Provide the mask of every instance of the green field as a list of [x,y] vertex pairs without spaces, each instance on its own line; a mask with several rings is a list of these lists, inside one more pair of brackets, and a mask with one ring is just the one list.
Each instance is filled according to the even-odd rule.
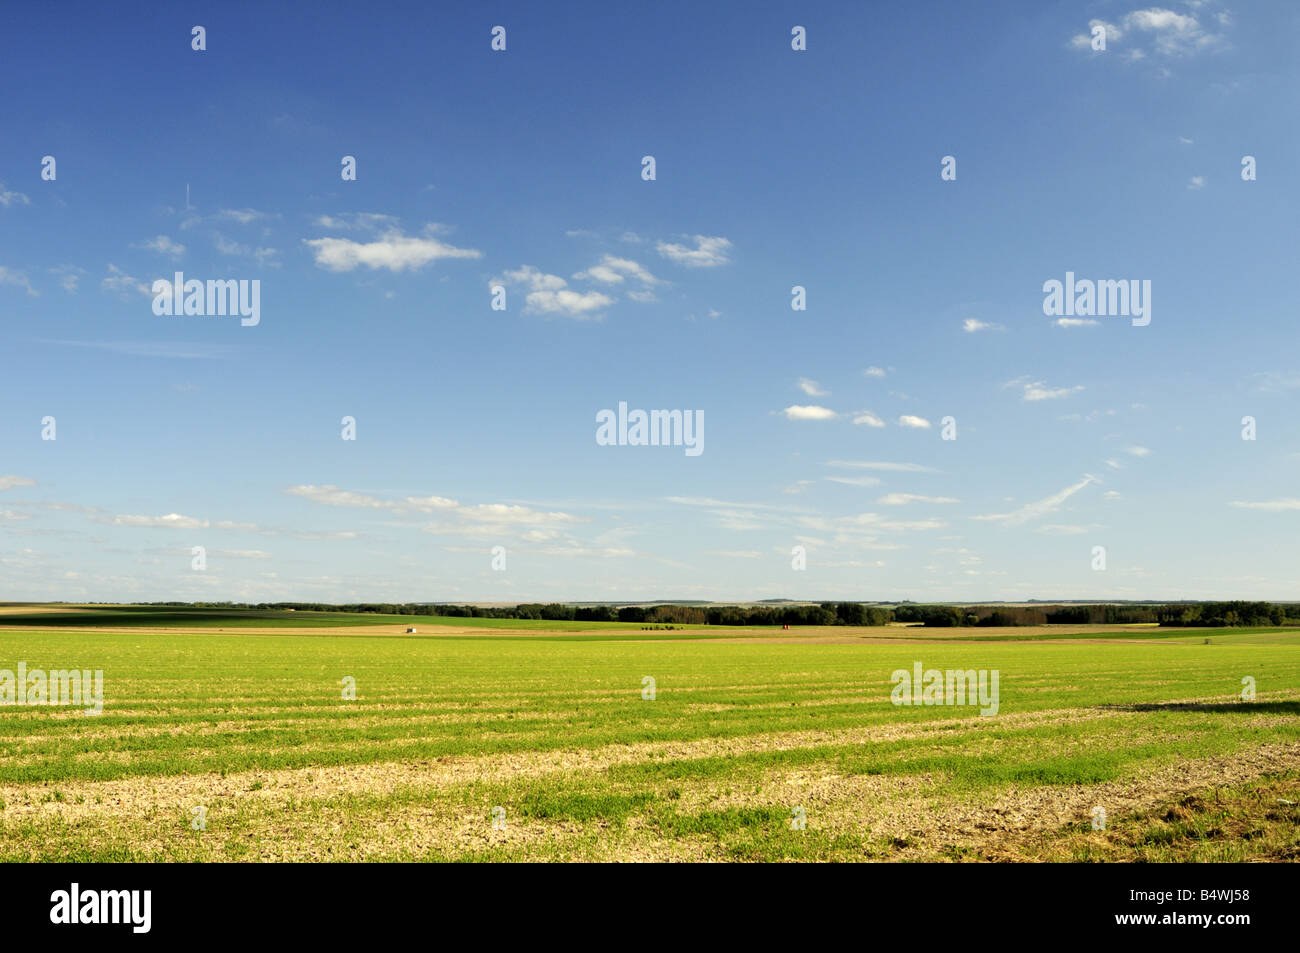
[[[1300,632],[1289,630],[1120,631],[1028,638],[1006,631],[899,630],[897,642],[753,642],[754,631],[645,631],[638,625],[441,619],[483,634],[438,635],[437,619],[302,613],[94,608],[85,612],[1,613],[0,669],[103,669],[104,711],[95,717],[74,708],[0,706],[0,860],[842,860],[1028,858],[1119,859],[1284,859],[1299,847],[1297,817],[1266,820],[1269,837],[1219,836],[1232,825],[1184,825],[1186,852],[1162,833],[1149,844],[1133,838],[1165,804],[1218,793],[1240,807],[1263,782],[1280,802],[1300,799]],[[927,668],[999,670],[999,711],[989,718],[970,707],[892,705],[890,673],[919,661]],[[417,636],[295,633],[294,627],[402,625],[418,626]],[[1091,831],[1089,816],[1098,805],[1107,812],[1107,831]],[[1256,680],[1255,702],[1240,700],[1245,676]],[[820,630],[777,631],[767,636],[816,637]],[[656,679],[654,700],[641,697],[644,676]],[[344,677],[355,678],[356,700],[342,698]],[[206,830],[192,828],[201,806]]]

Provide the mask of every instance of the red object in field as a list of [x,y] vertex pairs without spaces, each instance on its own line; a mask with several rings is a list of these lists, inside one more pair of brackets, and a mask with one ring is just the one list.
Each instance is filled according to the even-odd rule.
[[783,629],[786,630],[790,629],[788,624],[785,625],[783,625]]

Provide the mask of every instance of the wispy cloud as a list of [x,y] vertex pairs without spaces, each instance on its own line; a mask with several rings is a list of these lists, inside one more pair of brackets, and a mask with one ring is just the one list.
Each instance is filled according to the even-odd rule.
[[1085,386],[1079,385],[1071,387],[1050,387],[1041,381],[1029,381],[1023,377],[1007,382],[1002,386],[1006,388],[1019,386],[1023,388],[1022,400],[1028,402],[1034,402],[1053,399],[1060,399],[1082,391]]
[[245,225],[268,220],[274,217],[269,213],[249,208],[242,209],[220,209],[213,217],[214,219],[232,221],[242,225]]
[[30,199],[26,194],[19,192],[6,189],[3,183],[0,183],[0,206],[5,207],[10,207],[14,205],[30,205]]
[[820,405],[791,405],[782,411],[786,418],[792,420],[825,420],[837,418],[838,414],[834,411]]
[[[320,505],[382,511],[401,516],[416,517],[434,515],[440,517],[439,521],[419,526],[420,530],[427,533],[453,535],[490,535],[494,531],[504,533],[530,528],[562,527],[586,521],[576,515],[555,511],[543,511],[520,505],[500,503],[488,504],[464,504],[454,499],[436,495],[387,498],[342,489],[335,485],[295,485],[286,489],[286,493]],[[530,538],[535,541],[555,538],[555,531],[539,535],[534,532]]]
[[692,237],[695,243],[694,249],[679,243],[658,242],[656,248],[662,256],[676,263],[689,267],[715,267],[729,262],[728,253],[733,244],[728,238],[696,235]]
[[1281,511],[1300,510],[1300,499],[1292,498],[1283,498],[1278,500],[1254,502],[1232,501],[1229,505],[1236,508],[1269,511]]
[[1254,374],[1250,379],[1258,391],[1267,393],[1280,394],[1300,388],[1300,372],[1289,371],[1285,372],[1277,371],[1267,371]]
[[1010,513],[979,515],[970,517],[975,520],[998,522],[1008,526],[1019,525],[1057,510],[1068,499],[1092,483],[1096,482],[1096,478],[1086,474],[1080,481],[1044,499],[1029,503]]
[[34,289],[25,273],[12,270],[0,265],[0,285],[13,285],[24,289],[28,295],[35,297],[39,297],[39,293]]
[[827,481],[845,485],[860,487],[869,487],[881,485],[882,481],[880,478],[869,476],[843,476],[833,475],[825,478]]
[[159,516],[137,515],[117,515],[106,520],[113,525],[142,528],[196,529],[205,529],[210,527],[211,523],[207,520],[190,517],[175,513]]
[[51,345],[98,349],[132,356],[179,359],[211,359],[229,356],[235,351],[232,346],[199,342],[151,341],[91,341],[38,339],[37,343]]
[[127,300],[133,293],[152,297],[153,293],[151,285],[126,273],[111,263],[108,266],[109,275],[101,280],[101,288],[106,291],[117,293],[122,299]]
[[399,227],[399,219],[392,215],[377,213],[341,213],[341,214],[317,216],[313,221],[316,226],[336,230],[348,230],[353,229],[374,232],[386,232]]
[[875,461],[861,461],[831,460],[825,464],[832,467],[891,472],[927,472],[931,473],[938,472],[935,468],[918,464],[910,463],[883,462]]
[[431,236],[436,227],[427,226],[422,236],[408,236],[396,229],[385,232],[373,240],[360,242],[345,238],[332,237],[302,240],[313,250],[315,263],[320,267],[333,272],[349,272],[363,266],[371,270],[385,269],[394,272],[418,269],[432,262],[444,259],[477,259],[483,257],[479,250],[455,247]]
[[79,282],[82,275],[86,274],[85,270],[75,265],[66,264],[48,268],[49,272],[57,277],[64,290],[70,294],[76,294],[79,289]]
[[149,240],[133,245],[133,248],[149,250],[176,259],[182,258],[186,251],[186,247],[182,244],[175,242],[168,236],[160,234]]
[[590,280],[605,284],[622,284],[629,276],[648,286],[658,284],[659,280],[640,264],[632,260],[611,255],[606,253],[599,263],[586,270],[575,273],[573,277],[578,280]]

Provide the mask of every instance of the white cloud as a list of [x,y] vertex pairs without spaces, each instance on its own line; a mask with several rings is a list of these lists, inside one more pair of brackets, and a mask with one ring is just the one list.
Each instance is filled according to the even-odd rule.
[[1001,324],[986,322],[973,318],[965,318],[962,325],[964,331],[968,333],[975,333],[981,331],[1004,331],[1005,327]]
[[781,411],[789,420],[823,420],[832,419],[838,416],[833,410],[817,405],[792,405]]
[[1126,452],[1134,456],[1143,457],[1150,455],[1151,451],[1149,448],[1138,446],[1132,446],[1127,448]]
[[1196,52],[1213,46],[1220,42],[1222,38],[1205,32],[1196,17],[1177,13],[1167,9],[1153,7],[1128,13],[1122,20],[1126,29],[1141,31],[1152,35],[1155,51],[1168,56],[1179,56]]
[[1266,371],[1253,374],[1250,379],[1254,383],[1257,390],[1266,393],[1282,394],[1300,387],[1300,373],[1294,372]]
[[30,205],[30,199],[26,194],[14,191],[7,190],[4,185],[0,182],[0,206],[9,207],[16,204],[25,205]]
[[933,468],[919,464],[886,462],[832,460],[826,462],[826,466],[845,468],[893,472],[939,472]]
[[8,284],[23,288],[29,295],[34,297],[39,296],[39,292],[34,289],[25,273],[11,270],[0,265],[0,285]]
[[60,284],[67,293],[76,294],[79,288],[80,276],[86,273],[84,269],[73,265],[59,265],[48,269],[50,273],[59,277]]
[[1061,317],[1052,322],[1056,326],[1063,328],[1067,328],[1091,326],[1099,326],[1100,322],[1094,319],[1086,318],[1075,318]]
[[1088,528],[1084,526],[1061,524],[1047,524],[1037,528],[1035,532],[1051,535],[1080,535],[1088,532]]
[[872,366],[865,369],[863,373],[865,376],[873,378],[883,378],[887,376],[887,371],[880,367]]
[[443,259],[476,259],[482,257],[481,251],[455,247],[431,237],[431,227],[427,226],[422,237],[408,236],[395,229],[383,233],[373,241],[361,242],[340,238],[304,239],[304,243],[313,249],[315,262],[318,266],[334,272],[349,272],[362,265],[372,270],[384,268],[394,272],[418,269],[431,262]]
[[335,215],[320,215],[313,221],[316,226],[338,230],[388,231],[399,228],[399,219],[391,215],[376,213],[343,213]]
[[[1076,49],[1091,50],[1091,30],[1097,26],[1104,26],[1108,49],[1120,42],[1136,44],[1126,53],[1128,59],[1141,59],[1145,52],[1138,44],[1146,40],[1152,52],[1169,57],[1181,57],[1221,46],[1225,40],[1222,36],[1207,32],[1195,16],[1157,7],[1153,7],[1126,13],[1119,26],[1099,19],[1089,21],[1089,32],[1075,35],[1070,42]],[[1231,25],[1231,17],[1222,12],[1214,18],[1224,27]],[[1191,3],[1194,8],[1199,4]]]
[[[397,499],[383,499],[367,494],[344,490],[334,485],[298,485],[287,488],[286,493],[323,505],[385,511],[400,515],[438,514],[447,518],[448,522],[428,524],[420,527],[421,531],[434,534],[485,536],[494,532],[507,532],[516,527],[540,527],[569,524],[581,521],[579,517],[556,511],[545,512],[519,505],[505,504],[486,504],[464,505],[453,499],[437,496],[416,497],[410,496]],[[556,533],[534,534],[533,541],[555,538]]]
[[466,519],[497,524],[520,524],[529,525],[563,523],[570,523],[576,521],[578,517],[562,512],[545,512],[518,505],[500,504],[480,504],[467,507],[461,506],[456,511],[457,515]]
[[1187,190],[1198,190],[1203,189],[1206,183],[1206,178],[1203,176],[1195,176],[1191,177],[1187,186]]
[[100,282],[103,290],[115,292],[124,298],[128,297],[130,292],[135,292],[146,296],[153,297],[151,285],[129,275],[110,263],[108,267],[109,275]]
[[322,505],[385,509],[391,509],[392,503],[375,497],[344,490],[334,485],[297,485],[289,488],[286,492]]
[[1271,501],[1250,502],[1234,501],[1229,504],[1237,508],[1267,511],[1281,511],[1300,510],[1300,499],[1292,498],[1285,498]]
[[868,410],[856,412],[856,414],[853,418],[854,425],[863,425],[875,428],[883,428],[887,425],[879,416]]
[[243,209],[222,209],[215,214],[214,218],[220,220],[229,220],[245,225],[272,218],[270,214],[253,209],[247,208]]
[[1103,411],[1096,409],[1086,414],[1076,413],[1061,415],[1057,418],[1066,421],[1095,422],[1105,416],[1114,416],[1117,412],[1113,409]]
[[524,285],[533,291],[555,291],[567,287],[567,281],[559,276],[544,273],[532,266],[524,265],[520,269],[505,272],[505,280],[514,284]]
[[598,264],[584,271],[575,273],[573,277],[579,280],[592,280],[607,284],[618,284],[625,281],[625,276],[634,278],[646,285],[658,284],[658,280],[646,269],[635,261],[606,254]]
[[797,385],[807,396],[819,397],[830,396],[830,392],[821,387],[817,381],[802,377],[797,381]]
[[598,291],[578,292],[568,289],[566,280],[556,275],[544,273],[532,266],[524,265],[519,269],[506,272],[503,281],[527,288],[525,312],[534,313],[563,314],[570,317],[581,318],[595,317],[600,311],[614,303],[613,299]]
[[545,313],[557,313],[576,318],[583,318],[592,316],[613,303],[613,299],[598,292],[577,292],[567,289],[557,291],[541,291],[529,293],[526,298],[526,311]]
[[1023,383],[1023,391],[1022,400],[1029,402],[1063,398],[1084,390],[1083,384],[1070,387],[1049,388],[1041,381]]
[[1021,524],[1029,520],[1035,519],[1054,511],[1069,498],[1090,484],[1096,482],[1096,478],[1086,474],[1082,480],[1044,499],[1029,503],[1010,513],[981,515],[970,517],[975,520],[999,522],[1008,526]]
[[0,475],[0,491],[6,490],[17,487],[35,486],[37,482],[31,479],[10,474],[11,475]]
[[277,249],[261,247],[256,248],[237,242],[228,240],[217,232],[214,236],[214,244],[220,254],[231,256],[254,258],[259,265],[276,268],[280,267],[280,263],[275,260],[279,253]]
[[689,267],[715,267],[729,262],[727,254],[732,245],[731,241],[724,237],[713,237],[697,235],[692,236],[697,246],[693,249],[681,244],[658,241],[656,248],[661,255],[676,263]]
[[929,429],[932,425],[927,419],[912,415],[901,415],[897,421],[899,425],[906,428],[919,429]]
[[[886,519],[875,513],[863,513],[855,516],[843,517],[832,521],[831,527],[850,532],[873,531],[883,530],[899,532],[922,531],[944,528],[950,524],[938,519],[929,519],[905,521]],[[825,522],[815,519],[802,521],[807,525]]]
[[173,513],[160,516],[132,515],[116,515],[109,521],[114,525],[144,528],[197,529],[204,529],[210,526],[208,521]]
[[906,505],[915,502],[933,504],[951,504],[960,503],[959,499],[947,497],[937,497],[906,493],[890,493],[878,499],[877,502],[884,505]]
[[861,487],[868,487],[880,485],[882,481],[880,478],[867,476],[852,477],[844,476],[831,476],[826,478],[827,481],[847,485]]
[[167,236],[162,234],[132,247],[149,250],[177,259],[183,256],[186,250],[185,246],[174,241]]

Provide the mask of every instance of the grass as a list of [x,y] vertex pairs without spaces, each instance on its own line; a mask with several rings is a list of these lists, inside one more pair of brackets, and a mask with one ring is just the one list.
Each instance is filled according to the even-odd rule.
[[[1224,819],[1181,828],[1152,814],[1219,785],[1221,799],[1300,768],[1300,635],[1294,630],[1219,630],[1184,638],[1052,641],[992,638],[827,644],[687,639],[681,631],[581,632],[554,627],[518,638],[508,620],[469,620],[503,636],[442,636],[429,616],[413,620],[421,635],[361,638],[292,632],[329,613],[278,613],[271,634],[264,614],[223,610],[94,609],[60,625],[48,620],[63,613],[15,614],[0,633],[0,669],[103,669],[104,714],[49,707],[0,707],[0,860],[666,860],[1101,859],[1282,858],[1298,827],[1293,810],[1258,819],[1266,836]],[[927,668],[999,669],[999,713],[986,719],[971,707],[891,705],[891,673],[918,661]],[[1107,840],[1084,828],[1096,803],[1113,805]],[[191,830],[192,807],[207,807],[207,830]],[[1258,683],[1254,703],[1239,700],[1245,675]],[[344,676],[356,679],[356,701],[341,697]],[[655,678],[655,700],[642,699],[642,678]],[[156,620],[177,614],[191,620],[169,629]],[[408,620],[363,615],[368,624],[402,624]],[[492,808],[504,809],[504,828],[492,826]]]
[[1300,862],[1300,772],[1287,772],[1233,785],[1218,785],[1165,801],[1155,807],[1108,820],[1103,830],[1092,830],[1091,823],[1075,825],[1024,846],[1021,852],[1030,859],[1049,861],[1170,863],[1177,862]]

